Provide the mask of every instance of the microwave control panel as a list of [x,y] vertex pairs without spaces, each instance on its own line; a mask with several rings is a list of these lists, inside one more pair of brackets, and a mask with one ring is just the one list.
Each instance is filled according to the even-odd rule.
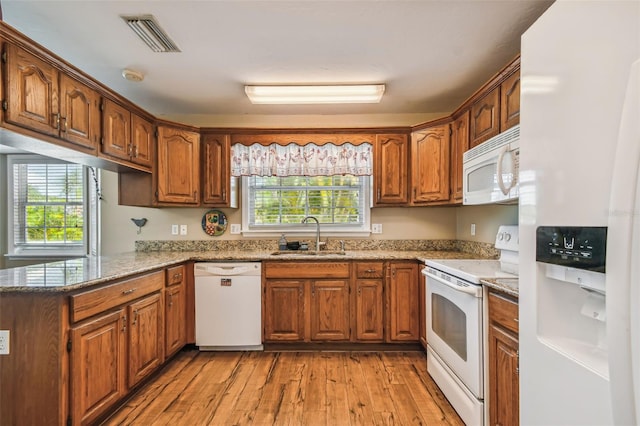
[[607,227],[569,227],[543,226],[537,228],[536,237],[536,261],[541,262],[605,273]]

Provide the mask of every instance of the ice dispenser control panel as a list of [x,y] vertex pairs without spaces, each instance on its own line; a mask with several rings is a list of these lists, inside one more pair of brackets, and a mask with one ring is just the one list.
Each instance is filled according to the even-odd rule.
[[536,242],[536,261],[541,262],[605,273],[607,227],[567,227],[543,226],[537,228]]

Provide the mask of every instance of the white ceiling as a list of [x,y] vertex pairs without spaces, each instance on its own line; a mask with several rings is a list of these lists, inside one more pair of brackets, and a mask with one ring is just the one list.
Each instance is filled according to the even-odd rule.
[[[416,124],[420,117],[451,112],[519,52],[521,35],[552,2],[545,0],[483,0],[292,1],[211,1],[147,0],[143,1],[71,0],[62,1],[2,0],[3,19],[9,24],[153,114],[197,125],[216,122],[215,117],[255,117],[273,115],[378,115],[381,125],[400,124],[388,117],[406,117],[404,125]],[[243,85],[263,83],[386,83],[387,89],[381,104],[314,106],[252,105],[244,95]],[[178,53],[154,53],[136,37],[119,16],[132,14],[152,14],[182,51]],[[120,77],[123,67],[140,71],[146,76],[142,83],[132,83]]]

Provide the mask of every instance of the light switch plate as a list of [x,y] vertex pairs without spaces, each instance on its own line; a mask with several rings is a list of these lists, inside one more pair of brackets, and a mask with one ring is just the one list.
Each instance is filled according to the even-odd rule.
[[0,355],[9,355],[10,353],[10,331],[8,330],[0,330]]
[[187,225],[180,225],[180,235],[187,235]]
[[174,235],[178,235],[179,233],[179,226],[177,224],[173,224],[172,226],[171,224],[171,234]]
[[230,233],[233,234],[240,234],[241,232],[241,225],[239,224],[231,224],[230,227]]
[[371,227],[371,232],[374,234],[381,234],[382,232],[382,224],[372,224]]

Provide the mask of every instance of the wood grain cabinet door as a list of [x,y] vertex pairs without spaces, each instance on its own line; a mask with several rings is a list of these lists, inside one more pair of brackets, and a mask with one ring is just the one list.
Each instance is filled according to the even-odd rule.
[[107,99],[103,103],[103,130],[101,150],[102,153],[112,157],[124,160],[130,160],[132,150],[130,134],[131,126],[131,112],[119,104],[117,104]]
[[490,324],[489,329],[489,379],[490,397],[489,404],[491,425],[510,425],[517,426],[519,422],[519,377],[518,366],[519,362],[518,341],[512,334],[496,324]]
[[305,280],[281,280],[269,279],[265,281],[264,314],[264,339],[268,341],[303,341],[305,338],[304,294]]
[[124,309],[101,316],[85,324],[71,329],[72,350],[70,356],[71,363],[70,368],[70,413],[73,425],[88,424],[92,422],[125,394],[126,390],[126,358],[126,336],[127,320]]
[[82,148],[87,148],[92,154],[97,154],[100,134],[100,95],[95,91],[83,84],[65,74],[60,74],[60,103],[61,125],[61,137],[70,142]]
[[310,307],[311,329],[311,340],[321,340],[342,341],[350,339],[349,280],[314,280],[310,282],[311,288],[311,303]]
[[7,122],[48,135],[58,136],[60,131],[59,90],[59,73],[55,68],[44,61],[20,48],[7,43],[6,47],[7,59],[7,75],[8,89],[6,93],[7,99],[5,118]]
[[131,145],[132,147],[130,151],[131,157],[131,161],[133,162],[151,169],[153,164],[153,158],[155,142],[154,128],[152,123],[136,114],[132,113],[131,116]]
[[214,206],[229,206],[230,202],[230,135],[207,135],[203,137],[202,146],[202,187],[202,204]]
[[128,383],[131,388],[145,377],[163,362],[164,334],[164,326],[163,305],[160,293],[155,293],[128,305],[129,329],[129,364]]
[[397,205],[406,205],[408,201],[409,171],[409,145],[407,135],[397,134],[381,134],[376,136],[374,148],[374,206]]
[[450,201],[454,204],[461,203],[463,198],[463,153],[469,149],[469,134],[470,112],[468,110],[464,113],[456,118],[452,126],[451,157],[451,170],[450,174],[451,180],[451,197]]
[[415,132],[412,135],[412,144],[411,148],[412,162],[411,166],[412,174],[411,184],[412,188],[411,197],[412,204],[428,204],[435,203],[439,204],[448,203],[450,196],[450,175],[449,171],[450,161],[450,126],[447,124]]
[[157,160],[157,185],[159,202],[189,204],[199,204],[199,184],[200,180],[199,133],[159,125],[157,147],[158,151]]
[[500,131],[502,132],[518,124],[520,116],[520,71],[518,70],[504,81],[501,85],[500,94],[501,92],[501,104],[500,108],[501,118]]
[[171,286],[165,289],[165,353],[168,358],[183,347],[186,343],[186,302],[184,285],[180,284]]
[[500,133],[500,88],[498,86],[472,105],[471,109],[470,140],[470,148],[474,147],[494,136]]
[[356,301],[356,311],[355,315],[356,329],[356,340],[361,341],[382,341],[384,337],[384,315],[383,282],[381,279],[359,279],[355,281]]
[[387,292],[389,301],[389,341],[419,341],[419,296],[418,265],[411,262],[391,262],[389,266],[389,279],[387,284],[388,288]]

